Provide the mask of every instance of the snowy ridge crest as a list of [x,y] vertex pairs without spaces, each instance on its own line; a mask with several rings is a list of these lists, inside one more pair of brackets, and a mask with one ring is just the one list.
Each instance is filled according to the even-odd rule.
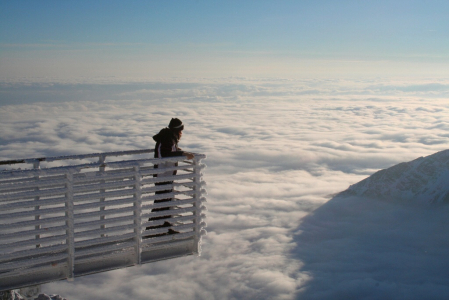
[[346,190],[337,195],[342,196],[359,196],[389,200],[411,201],[422,203],[449,203],[449,149],[435,153],[426,157],[421,157],[409,162],[401,163],[389,168],[378,171],[369,177],[351,186]]

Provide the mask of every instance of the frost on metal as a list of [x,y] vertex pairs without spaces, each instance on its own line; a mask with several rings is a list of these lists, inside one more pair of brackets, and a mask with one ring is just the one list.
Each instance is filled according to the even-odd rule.
[[[201,159],[206,157],[202,154],[195,154],[195,159],[187,160],[184,156],[159,159],[151,158],[153,150],[140,150],[57,157],[17,160],[0,162],[3,168],[0,172],[0,290],[9,290],[64,279],[72,280],[74,277],[193,254],[200,254],[201,238],[205,233],[205,192],[203,188]],[[167,185],[157,186],[153,183],[173,181],[169,188],[173,188],[173,193],[155,195],[155,191],[167,189]],[[178,175],[163,177],[154,175],[176,170]],[[170,198],[174,201],[154,204],[154,200]],[[170,210],[152,212],[153,208],[170,207]],[[168,220],[173,226],[158,227]],[[169,228],[179,233],[166,235]],[[153,220],[162,216],[169,216],[169,219]],[[176,166],[163,162],[179,162]]]

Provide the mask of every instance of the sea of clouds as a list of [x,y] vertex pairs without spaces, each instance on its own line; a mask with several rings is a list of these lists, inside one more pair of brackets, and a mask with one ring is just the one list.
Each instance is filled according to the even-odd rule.
[[56,82],[49,80],[16,80],[0,82],[0,159],[9,159],[152,148],[154,144],[152,137],[174,117],[180,118],[186,125],[180,145],[184,150],[207,154],[205,176],[208,192],[207,235],[203,240],[201,257],[186,257],[78,278],[73,282],[62,281],[43,285],[46,294],[58,294],[70,300],[99,299],[438,299],[449,294],[449,260],[445,254],[449,245],[447,208],[399,204],[389,200],[339,199],[332,196],[379,170],[449,148],[449,80],[433,79],[308,80],[225,78],[212,80],[162,80],[150,82],[107,79],[100,81]]

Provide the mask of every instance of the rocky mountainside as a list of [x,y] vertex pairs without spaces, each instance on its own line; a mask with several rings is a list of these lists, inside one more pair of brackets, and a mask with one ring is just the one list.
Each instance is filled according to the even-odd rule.
[[[22,300],[29,299],[29,297],[24,297],[17,291],[19,290],[9,290],[7,291],[0,291],[0,300]],[[36,298],[33,299],[37,300],[68,300],[58,295],[54,295],[41,294]]]
[[340,196],[360,196],[390,200],[397,200],[427,203],[438,203],[449,202],[449,150],[445,150],[426,157],[421,157],[409,162],[405,162],[383,170],[378,171],[369,177],[351,186],[346,190],[337,195]]

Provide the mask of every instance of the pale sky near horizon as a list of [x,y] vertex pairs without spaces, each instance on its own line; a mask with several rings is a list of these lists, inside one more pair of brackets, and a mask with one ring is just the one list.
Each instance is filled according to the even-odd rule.
[[410,76],[447,77],[449,68],[449,2],[433,0],[429,1],[402,0],[388,1],[328,1],[141,1],[0,1],[0,79],[31,76],[60,78],[93,77],[219,77],[226,76],[276,77],[391,76]]

